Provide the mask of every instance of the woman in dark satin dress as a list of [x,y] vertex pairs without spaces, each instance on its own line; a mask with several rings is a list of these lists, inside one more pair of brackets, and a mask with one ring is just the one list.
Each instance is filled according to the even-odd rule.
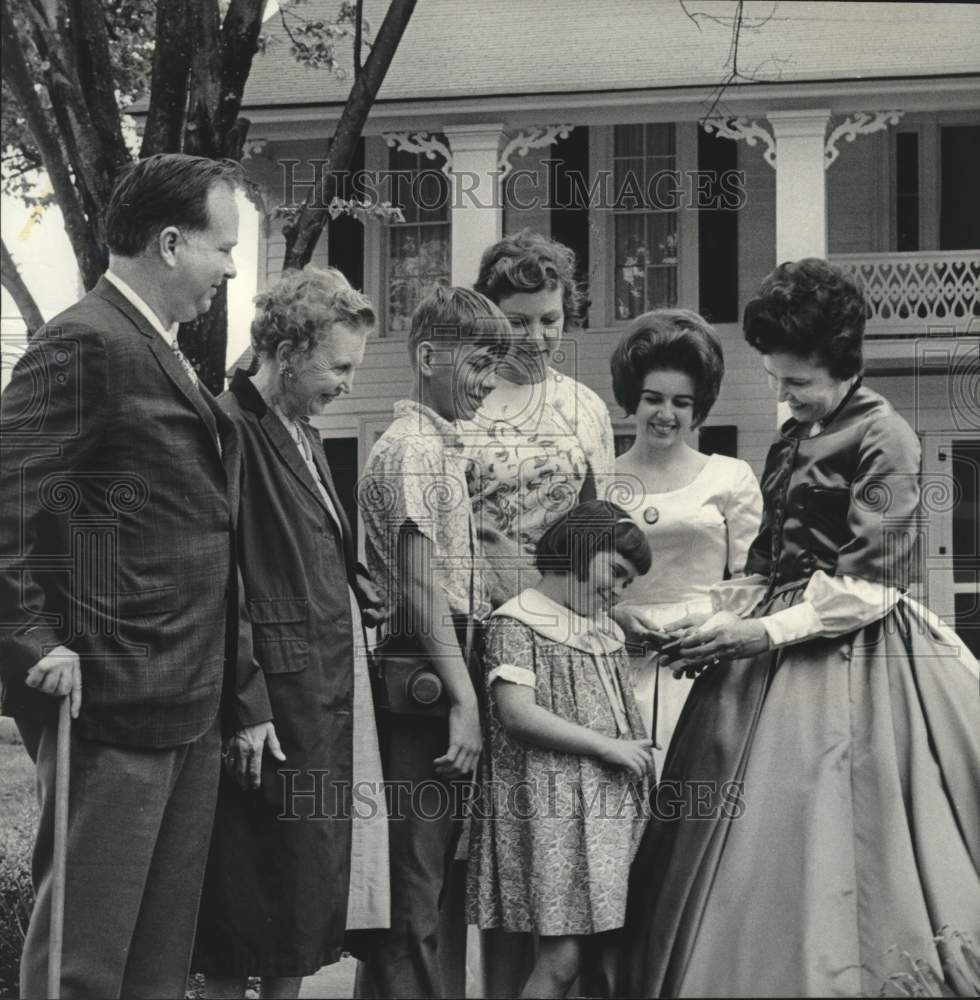
[[746,574],[712,588],[713,616],[685,631],[676,667],[698,676],[679,722],[655,801],[656,808],[632,869],[619,988],[627,996],[790,996],[877,995],[888,976],[911,969],[902,952],[926,962],[941,981],[946,953],[959,948],[959,939],[933,940],[944,924],[980,941],[980,708],[977,663],[952,631],[904,593],[919,525],[918,437],[883,397],[861,384],[864,302],[860,291],[842,272],[821,260],[783,264],[766,279],[745,313],[745,333],[792,413],[768,455],[762,486],[765,506],[761,532],[749,551]]

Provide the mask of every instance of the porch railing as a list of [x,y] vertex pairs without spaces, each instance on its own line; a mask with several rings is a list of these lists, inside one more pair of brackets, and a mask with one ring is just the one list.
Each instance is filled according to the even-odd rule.
[[980,249],[940,252],[831,255],[830,260],[852,272],[863,284],[868,302],[866,335],[871,338],[916,337],[927,335],[947,336],[951,334],[980,333]]

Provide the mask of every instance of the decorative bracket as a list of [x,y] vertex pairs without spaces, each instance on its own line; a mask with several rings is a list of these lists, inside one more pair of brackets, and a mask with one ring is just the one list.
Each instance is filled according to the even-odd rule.
[[253,158],[260,159],[272,159],[272,144],[269,140],[262,138],[249,140],[245,143],[243,159],[248,159]]
[[438,153],[444,160],[441,171],[448,176],[452,167],[452,153],[448,146],[441,140],[430,133],[423,131],[414,132],[391,132],[382,134],[388,146],[405,152],[423,155],[433,161]]
[[890,125],[896,125],[906,112],[898,110],[891,111],[861,112],[850,115],[830,133],[826,140],[824,154],[824,168],[828,169],[837,159],[839,155],[837,145],[842,139],[852,143],[858,135],[865,135],[886,129]]
[[575,126],[568,124],[535,126],[520,130],[509,140],[500,153],[498,159],[498,165],[501,171],[500,178],[505,178],[513,169],[510,161],[513,156],[524,156],[531,148],[542,148],[550,145],[558,138],[567,138]]
[[714,132],[723,137],[734,140],[744,140],[748,146],[753,146],[760,140],[765,147],[763,154],[764,159],[771,167],[775,167],[776,159],[776,145],[774,136],[770,131],[758,122],[744,117],[728,118],[706,118],[701,121],[702,128],[709,134]]

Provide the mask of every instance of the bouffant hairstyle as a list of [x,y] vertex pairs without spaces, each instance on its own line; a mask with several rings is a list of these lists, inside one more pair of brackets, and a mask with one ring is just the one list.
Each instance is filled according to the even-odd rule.
[[137,161],[122,172],[110,196],[105,219],[106,243],[112,253],[124,257],[135,257],[142,254],[163,229],[171,225],[190,232],[202,232],[211,225],[207,204],[209,193],[215,184],[222,183],[234,190],[243,184],[244,173],[241,165],[231,160],[216,160],[182,154],[170,153],[154,155]]
[[309,357],[317,346],[327,338],[333,325],[339,323],[359,329],[370,329],[376,322],[375,311],[369,300],[360,292],[352,288],[344,275],[334,268],[321,269],[308,265],[301,270],[289,270],[269,289],[255,297],[256,311],[251,327],[251,344],[257,356],[268,358],[275,355],[281,343],[288,343],[291,357]]
[[840,268],[818,257],[781,264],[763,280],[756,295],[746,306],[743,319],[744,336],[748,343],[762,354],[781,352],[804,358],[812,358],[834,378],[844,381],[863,370],[862,348],[866,314],[866,304],[863,292],[856,280]]
[[503,353],[511,337],[511,327],[505,316],[495,304],[482,294],[467,288],[437,286],[419,304],[413,312],[408,340],[410,357],[415,365],[419,345],[425,341],[445,343],[478,342],[497,348]]
[[535,293],[543,289],[561,289],[565,327],[574,326],[580,321],[585,301],[583,290],[575,278],[576,255],[570,248],[529,229],[524,229],[515,234],[504,238],[489,247],[483,254],[474,288],[495,303],[514,294]]
[[591,500],[577,505],[554,522],[539,539],[535,555],[535,565],[540,573],[565,574],[571,572],[580,580],[586,580],[593,559],[599,552],[614,551],[630,562],[640,575],[647,574],[652,564],[651,551],[644,533],[623,508],[609,501]]
[[719,393],[724,372],[723,351],[714,329],[697,313],[682,309],[658,309],[638,316],[631,324],[611,356],[610,363],[615,398],[626,413],[632,415],[636,411],[647,375],[654,370],[681,371],[691,378],[695,388],[693,423],[698,426],[706,419]]

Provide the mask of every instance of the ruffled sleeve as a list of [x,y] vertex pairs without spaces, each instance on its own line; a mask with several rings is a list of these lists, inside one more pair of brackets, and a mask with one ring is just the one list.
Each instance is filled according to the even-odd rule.
[[897,588],[852,576],[829,575],[817,570],[810,580],[799,603],[774,614],[760,618],[770,638],[770,645],[774,648],[792,644],[818,637],[832,637],[852,632],[884,617],[897,603],[902,593]]

